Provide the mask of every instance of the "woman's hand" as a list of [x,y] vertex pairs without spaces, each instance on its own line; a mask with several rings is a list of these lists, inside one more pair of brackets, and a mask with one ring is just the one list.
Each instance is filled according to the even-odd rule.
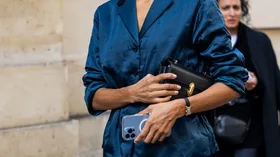
[[249,72],[249,78],[247,82],[246,83],[246,89],[250,91],[251,90],[252,90],[257,86],[258,82],[258,80],[256,76],[253,72]]
[[138,137],[136,138],[134,142],[136,143],[142,141],[146,143],[154,143],[158,141],[162,142],[169,133],[174,124],[177,119],[185,115],[185,101],[182,99],[179,99],[171,101],[164,103],[162,103],[151,105],[144,110],[138,113],[141,114],[145,114],[149,113],[150,115],[148,120],[147,120],[145,125]]
[[135,84],[129,87],[130,94],[133,98],[134,102],[153,103],[157,103],[166,102],[170,100],[171,96],[176,95],[178,94],[178,90],[180,90],[181,86],[174,84],[162,84],[158,83],[162,80],[165,80],[170,79],[168,80],[175,79],[176,75],[169,73],[164,73],[166,74],[162,74],[155,76],[154,76],[150,74],[146,75],[145,77]]

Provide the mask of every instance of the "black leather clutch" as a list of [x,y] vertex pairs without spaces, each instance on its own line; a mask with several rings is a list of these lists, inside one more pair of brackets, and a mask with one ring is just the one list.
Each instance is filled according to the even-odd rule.
[[[217,115],[215,110],[214,115],[214,121],[215,123],[213,128],[216,136],[218,139],[224,141],[228,143],[237,145],[242,143],[247,136],[249,130],[251,119],[251,118],[245,121],[230,115],[224,114]],[[248,103],[250,103],[249,99],[245,96],[238,98],[230,102],[226,105],[223,107],[231,107],[235,105],[251,105]]]
[[[199,93],[205,90],[210,87],[213,83],[212,78],[208,76],[186,68],[179,64],[178,65],[178,61],[171,58],[166,58],[161,64],[160,68],[159,73],[172,73],[177,75],[177,78],[173,80],[164,80],[160,83],[168,83],[177,84],[182,87],[180,90],[178,95],[172,97],[171,100],[175,99],[188,97]],[[230,116],[224,115],[220,115],[216,117],[215,113],[215,119],[214,132],[217,137],[233,144],[238,144],[242,142],[246,136],[250,122],[245,122],[236,118]]]
[[161,64],[160,68],[159,73],[172,73],[177,75],[177,78],[173,80],[164,80],[160,83],[168,83],[177,84],[181,86],[182,87],[180,90],[178,95],[172,97],[172,99],[175,99],[188,97],[199,93],[205,90],[210,87],[213,83],[213,81],[210,77],[190,69],[188,69],[179,64],[178,61],[171,58],[166,58]]
[[234,117],[227,115],[219,115],[217,118],[216,116],[214,130],[216,137],[222,140],[231,144],[241,144],[244,140],[246,137],[247,133],[249,129],[250,124],[250,120],[247,122],[244,121]]

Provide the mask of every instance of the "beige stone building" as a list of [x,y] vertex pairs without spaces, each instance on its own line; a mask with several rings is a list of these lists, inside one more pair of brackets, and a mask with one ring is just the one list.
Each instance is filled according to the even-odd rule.
[[[92,27],[92,20],[93,14],[97,6],[106,0],[0,0],[0,157],[101,157],[101,140],[103,133],[103,129],[107,119],[107,114],[97,117],[93,117],[89,116],[85,107],[83,99],[84,89],[81,79],[84,72],[83,68]],[[280,26],[274,26],[272,21],[272,24],[267,26],[260,26],[272,39],[279,60],[280,62]],[[259,24],[259,18],[254,18],[254,23]]]

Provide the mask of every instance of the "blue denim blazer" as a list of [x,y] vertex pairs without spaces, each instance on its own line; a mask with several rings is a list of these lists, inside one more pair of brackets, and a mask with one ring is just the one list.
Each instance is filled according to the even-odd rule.
[[[198,71],[204,69],[208,69],[215,81],[223,83],[240,93],[244,93],[244,83],[247,79],[247,71],[243,68],[244,62],[244,56],[237,50],[232,48],[229,33],[225,27],[223,19],[217,5],[216,0],[154,0],[143,25],[142,29],[138,33],[138,28],[136,14],[136,5],[135,0],[111,0],[99,7],[94,14],[94,25],[85,68],[86,73],[83,77],[83,82],[86,87],[85,96],[85,101],[90,114],[94,115],[98,115],[105,111],[94,110],[92,107],[92,100],[95,93],[99,88],[110,88],[114,89],[128,86],[136,83],[147,74],[152,74],[156,75],[159,69],[160,62],[167,57],[171,57],[178,60],[183,65]],[[144,109],[148,104],[140,103],[136,103],[112,111],[105,129],[103,143],[104,157],[202,157],[209,156],[218,150],[213,131],[205,117],[200,115],[189,117],[185,117],[178,119],[172,129],[172,135],[164,140],[162,143],[152,144],[139,143],[135,144],[131,141],[123,141],[121,134],[121,121],[123,116],[128,115],[135,114]]]

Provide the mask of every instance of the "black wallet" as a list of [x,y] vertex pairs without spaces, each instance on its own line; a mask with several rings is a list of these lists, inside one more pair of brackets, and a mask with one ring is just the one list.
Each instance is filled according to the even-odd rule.
[[181,86],[182,87],[179,91],[178,95],[172,97],[172,99],[175,99],[188,97],[199,93],[205,90],[210,87],[213,83],[213,82],[212,78],[203,74],[190,69],[188,69],[179,64],[178,61],[171,58],[167,58],[161,63],[159,73],[172,73],[177,75],[177,78],[173,80],[164,80],[160,83],[168,83],[177,84]]

